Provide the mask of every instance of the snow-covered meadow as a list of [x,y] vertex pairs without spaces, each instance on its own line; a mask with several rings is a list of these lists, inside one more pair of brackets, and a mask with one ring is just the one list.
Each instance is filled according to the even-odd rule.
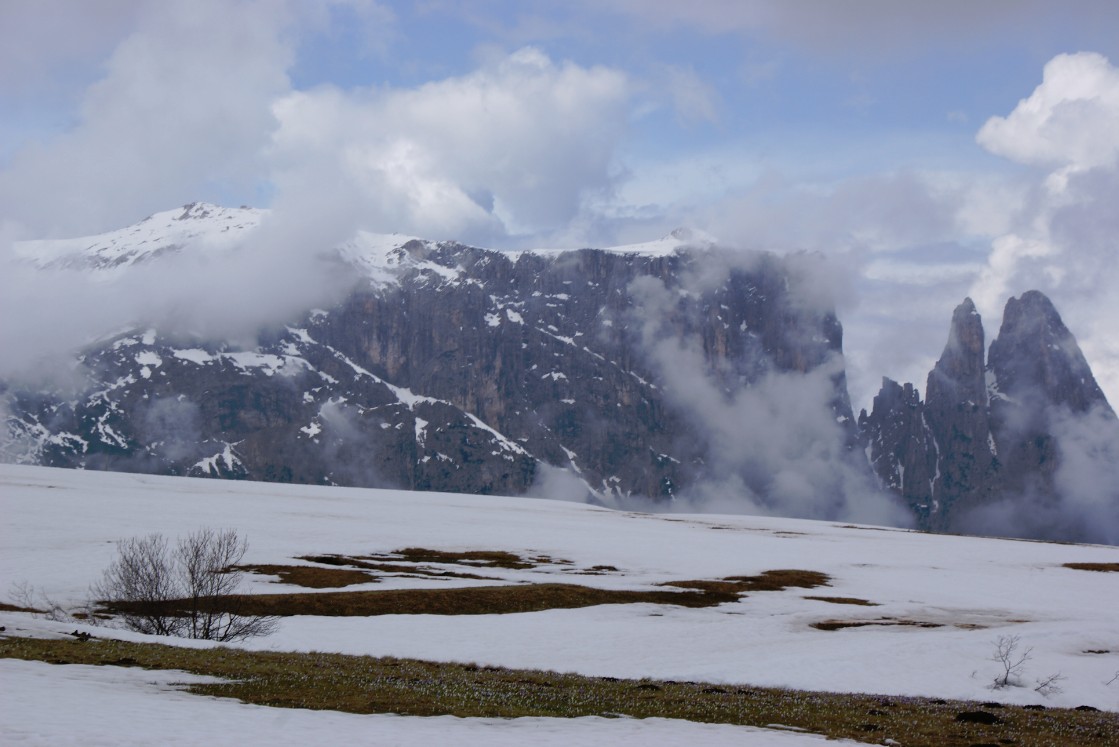
[[[829,587],[752,593],[735,603],[699,609],[647,604],[614,605],[518,614],[465,616],[285,617],[274,635],[242,644],[251,648],[400,656],[621,677],[646,677],[1071,707],[1084,704],[1119,712],[1119,657],[1119,574],[1062,568],[1064,563],[1118,563],[1119,548],[931,535],[900,530],[764,517],[633,513],[545,500],[250,483],[0,465],[0,509],[5,517],[0,545],[0,598],[23,584],[65,606],[78,606],[114,556],[116,540],[158,531],[174,538],[203,526],[235,528],[249,539],[248,564],[302,563],[296,556],[320,554],[370,555],[412,546],[443,550],[502,550],[556,561],[521,570],[486,569],[484,574],[511,583],[554,581],[617,589],[652,589],[664,582],[755,574],[772,569],[820,570],[833,578]],[[153,714],[137,726],[137,743],[150,741],[163,724],[194,717],[241,724],[227,733],[269,733],[278,741],[298,742],[301,730],[327,729],[370,734],[379,729],[392,744],[431,743],[436,732],[457,743],[554,742],[713,743],[812,744],[814,736],[705,725],[618,719],[461,720],[278,711],[168,691],[167,684],[190,676],[1,661],[0,741],[90,742],[114,708]],[[1022,648],[1033,647],[1019,687],[991,688],[999,666],[990,660],[999,636],[1019,636]],[[379,582],[347,590],[495,584],[491,581],[383,576]],[[75,628],[19,613],[0,612],[6,632],[66,633]],[[57,697],[86,705],[51,723],[35,717]],[[249,575],[250,592],[308,591],[274,583],[273,577]],[[1059,673],[1061,691],[1044,695],[1034,690],[1037,679]],[[811,596],[855,597],[878,606],[859,606],[814,600]],[[825,620],[874,624],[825,631],[810,626]],[[98,636],[143,637],[104,628],[87,628]],[[582,573],[596,565],[616,568],[596,576]]]

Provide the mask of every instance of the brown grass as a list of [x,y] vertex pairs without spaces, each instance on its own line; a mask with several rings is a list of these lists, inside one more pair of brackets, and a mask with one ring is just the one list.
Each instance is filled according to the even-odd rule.
[[791,569],[768,570],[756,576],[734,576],[719,580],[696,580],[668,582],[663,585],[689,589],[695,589],[713,593],[736,594],[759,591],[779,591],[789,588],[814,588],[827,585],[831,579],[828,575],[821,572]]
[[9,612],[21,612],[42,614],[46,611],[28,607],[20,606],[2,602],[0,602],[0,611]]
[[944,627],[944,624],[917,620],[890,618],[880,618],[876,620],[829,620],[812,623],[811,627],[821,630],[830,631],[851,628],[874,626],[892,626],[934,628]]
[[366,559],[337,555],[317,555],[313,556],[300,556],[299,559],[331,566],[346,566],[389,574],[395,574],[413,577],[458,578],[480,580],[497,580],[492,577],[474,574],[441,570],[437,571],[413,565],[406,565],[399,563],[372,562]]
[[804,599],[819,601],[835,604],[866,606],[880,606],[879,604],[858,598],[831,596],[803,596]]
[[1052,708],[1040,711],[1010,706],[999,708],[997,725],[957,720],[960,714],[982,710],[981,704],[955,701],[787,690],[708,683],[635,680],[409,660],[314,653],[252,652],[233,649],[191,649],[94,639],[89,641],[1,638],[0,656],[68,664],[116,665],[179,670],[223,678],[223,682],[188,686],[191,693],[232,698],[259,705],[372,713],[503,718],[539,716],[560,717],[602,716],[659,717],[764,727],[775,722],[826,736],[881,744],[888,738],[909,747],[963,747],[980,744],[1050,747],[1114,745],[1114,735],[1119,732],[1119,714]]
[[377,582],[377,578],[366,571],[349,569],[291,565],[241,565],[237,570],[266,575],[274,575],[280,577],[278,582],[308,588],[338,588],[354,585]]
[[[239,595],[211,598],[200,602],[206,611],[232,612],[239,615],[286,616],[306,615],[325,616],[371,616],[391,614],[473,615],[480,614],[505,614],[577,608],[607,604],[649,603],[701,608],[737,601],[746,591],[774,591],[792,587],[809,588],[826,584],[830,577],[820,572],[788,569],[767,571],[757,576],[737,576],[719,580],[699,580],[671,582],[661,585],[682,590],[614,590],[559,583],[478,586],[443,589],[411,589]],[[253,566],[274,574],[285,570],[307,582],[337,585],[340,575],[349,572],[338,568],[324,569],[296,566]],[[173,600],[154,608],[121,601],[104,601],[98,612],[114,614],[129,612],[178,614],[189,605],[179,600]]]
[[1065,563],[1062,567],[1079,570],[1102,572],[1119,572],[1119,563],[1090,563],[1079,562],[1075,563]]
[[[476,567],[501,568],[517,570],[530,569],[541,563],[536,560],[525,559],[513,553],[504,551],[477,550],[457,552],[413,547],[394,551],[392,555],[409,562],[418,563],[460,564]],[[370,556],[377,559],[390,559],[391,556]]]
[[[242,615],[288,616],[303,615],[332,616],[372,616],[392,614],[469,615],[484,614],[505,614],[576,608],[607,604],[653,603],[692,607],[707,607],[737,600],[738,595],[718,592],[609,590],[567,584],[526,584],[519,585],[434,589],[379,590],[306,594],[260,594],[213,598],[202,603],[205,610],[234,611]],[[133,607],[120,602],[105,605],[106,612],[136,611]],[[165,608],[170,615],[183,604],[172,602]]]

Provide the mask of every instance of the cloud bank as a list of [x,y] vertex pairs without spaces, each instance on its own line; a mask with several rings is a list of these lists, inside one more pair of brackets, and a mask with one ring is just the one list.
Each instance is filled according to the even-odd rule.
[[1119,334],[1108,311],[1119,309],[1119,264],[1115,257],[1115,239],[1119,232],[1119,126],[1119,70],[1105,57],[1093,53],[1062,54],[1046,64],[1041,84],[1006,117],[993,117],[978,131],[977,142],[989,151],[1037,169],[1036,179],[1007,230],[994,239],[988,261],[969,292],[985,318],[997,319],[1006,297],[1030,288],[1042,290],[1054,301],[1079,342],[1100,383],[1114,405],[1119,386]]

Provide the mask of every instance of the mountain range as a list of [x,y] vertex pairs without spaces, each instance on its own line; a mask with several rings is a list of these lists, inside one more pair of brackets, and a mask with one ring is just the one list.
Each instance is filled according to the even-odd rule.
[[[846,384],[841,323],[821,288],[818,257],[728,250],[700,232],[678,230],[656,242],[608,249],[498,251],[413,237],[360,233],[339,245],[314,247],[337,287],[327,303],[269,320],[251,340],[234,339],[157,319],[140,319],[83,347],[74,360],[79,383],[63,387],[20,378],[1,383],[7,424],[1,447],[5,461],[87,469],[468,493],[561,497],[620,506],[726,510],[916,526],[935,531],[974,532],[1117,543],[1119,424],[1071,334],[1046,296],[1034,290],[1009,300],[998,335],[986,349],[983,325],[970,299],[955,309],[944,353],[928,377],[924,401],[914,386],[885,379],[870,411],[854,416]],[[258,235],[269,213],[195,203],[115,232],[85,239],[25,242],[16,247],[22,261],[43,273],[75,272],[106,284],[189,257],[207,258],[217,267]]]

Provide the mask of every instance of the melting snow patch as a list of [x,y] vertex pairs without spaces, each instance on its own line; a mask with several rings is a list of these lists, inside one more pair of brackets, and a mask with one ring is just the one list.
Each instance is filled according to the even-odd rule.
[[176,350],[172,353],[174,357],[201,365],[209,363],[214,360],[213,356],[202,349],[190,349]]
[[211,457],[205,458],[194,464],[191,469],[197,469],[208,475],[219,475],[222,464],[228,470],[232,470],[241,465],[241,461],[233,451],[231,444],[225,443],[222,451]]

